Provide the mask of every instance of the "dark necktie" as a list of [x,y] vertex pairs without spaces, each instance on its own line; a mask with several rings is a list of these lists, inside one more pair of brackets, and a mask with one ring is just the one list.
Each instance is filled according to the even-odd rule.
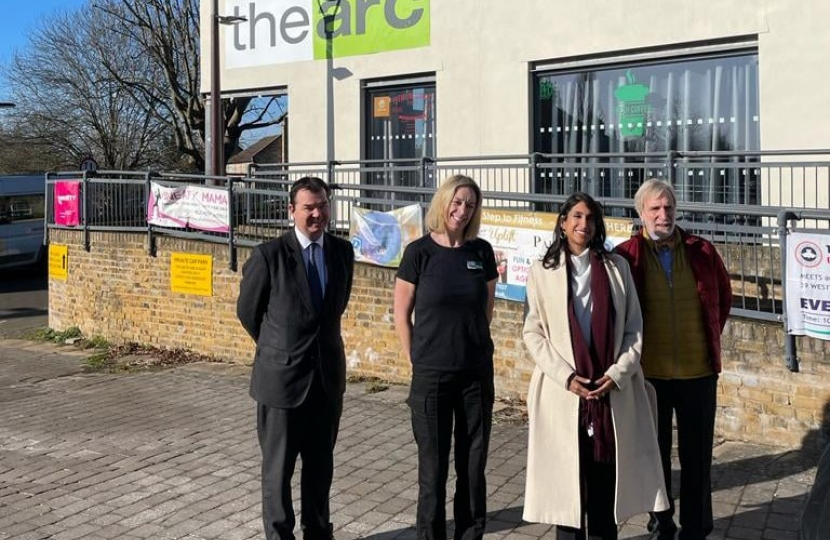
[[316,262],[316,252],[319,247],[318,243],[312,243],[310,246],[308,269],[308,279],[312,302],[315,310],[318,314],[322,311],[323,301],[323,290]]

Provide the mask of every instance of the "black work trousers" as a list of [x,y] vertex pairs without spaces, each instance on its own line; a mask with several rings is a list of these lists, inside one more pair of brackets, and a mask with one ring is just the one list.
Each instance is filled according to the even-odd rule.
[[417,539],[422,540],[447,540],[445,504],[451,442],[454,431],[455,469],[457,478],[453,506],[455,526],[454,540],[479,540],[483,537],[486,517],[486,491],[485,469],[489,445],[494,397],[493,377],[491,371],[483,373],[439,373],[413,376],[408,404],[411,410],[412,427],[418,450],[418,484],[419,488],[416,519]]
[[690,379],[648,379],[656,390],[658,410],[658,441],[670,507],[667,511],[654,513],[661,538],[672,538],[676,527],[673,518],[675,511],[674,501],[671,497],[672,490],[671,467],[672,431],[672,414],[677,415],[678,453],[680,465],[680,513],[679,520],[681,528],[679,540],[704,540],[713,529],[713,520],[711,486],[711,467],[716,409],[717,375]]
[[603,463],[594,461],[591,441],[585,429],[580,426],[579,430],[580,458],[580,490],[583,524],[582,528],[575,528],[563,526],[557,526],[557,540],[618,540],[618,531],[614,513],[616,485],[616,463]]
[[343,404],[342,396],[327,396],[316,375],[305,401],[298,407],[291,409],[274,408],[259,404],[257,408],[257,431],[262,454],[262,512],[266,540],[294,540],[295,515],[292,502],[291,483],[298,455],[302,460],[301,483],[301,526],[305,540],[330,540],[332,536],[332,526],[330,522],[330,492],[333,476],[334,460],[333,456]]

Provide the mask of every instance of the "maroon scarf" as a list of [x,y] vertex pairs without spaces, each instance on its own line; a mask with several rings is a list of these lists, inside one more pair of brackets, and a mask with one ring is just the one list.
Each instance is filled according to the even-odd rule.
[[[568,259],[568,314],[571,338],[577,374],[592,381],[600,379],[614,362],[614,326],[615,314],[608,277],[601,256],[591,251],[590,255],[591,275],[591,297],[593,305],[591,315],[591,342],[586,343],[575,315],[571,282],[571,263]],[[598,400],[580,400],[580,423],[583,429],[594,432],[588,444],[592,447],[594,461],[605,463],[613,463],[615,459],[615,443],[609,393],[607,394]]]

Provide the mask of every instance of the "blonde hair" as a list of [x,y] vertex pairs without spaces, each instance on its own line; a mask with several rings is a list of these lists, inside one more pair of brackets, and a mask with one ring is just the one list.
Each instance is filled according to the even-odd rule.
[[643,183],[637,191],[634,198],[635,208],[638,214],[642,215],[646,200],[658,197],[664,194],[668,194],[672,201],[673,206],[676,206],[676,195],[673,187],[667,182],[653,178],[650,178]]
[[426,217],[426,226],[429,231],[440,233],[446,233],[446,215],[454,196],[458,189],[468,187],[474,191],[476,198],[476,208],[464,231],[463,240],[467,241],[477,238],[480,228],[482,209],[482,193],[479,187],[473,179],[465,175],[457,174],[445,180],[436,191],[432,198]]

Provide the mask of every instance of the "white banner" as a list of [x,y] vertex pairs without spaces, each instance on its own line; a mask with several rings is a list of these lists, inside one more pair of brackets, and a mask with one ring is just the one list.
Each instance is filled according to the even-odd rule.
[[787,315],[787,330],[790,335],[805,335],[825,340],[830,340],[830,234],[791,233],[787,240],[787,270],[785,291]]
[[191,185],[184,185],[173,187],[167,187],[155,182],[151,182],[151,190],[148,202],[147,219],[149,224],[166,227],[183,228],[192,228],[207,231],[229,233],[229,203],[228,194],[225,189]]

